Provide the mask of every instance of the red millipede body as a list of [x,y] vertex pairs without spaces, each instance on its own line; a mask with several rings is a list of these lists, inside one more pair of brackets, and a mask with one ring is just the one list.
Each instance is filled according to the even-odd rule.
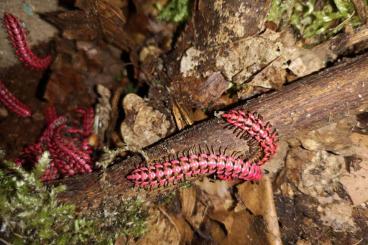
[[218,178],[225,180],[235,179],[248,180],[259,180],[262,176],[262,172],[259,166],[249,161],[244,162],[242,159],[220,154],[208,154],[203,153],[199,154],[194,154],[187,156],[179,157],[178,159],[154,164],[136,169],[127,177],[129,180],[133,181],[136,187],[149,188],[153,188],[166,186],[170,184],[175,184],[182,181],[190,179],[197,176],[204,175],[216,174]]
[[0,80],[0,100],[4,106],[5,106],[10,110],[22,117],[28,117],[32,115],[30,108],[14,96],[6,87],[4,83]]
[[272,155],[276,153],[277,147],[277,133],[272,128],[269,123],[264,123],[261,117],[253,113],[247,113],[241,110],[232,110],[223,114],[222,117],[229,126],[236,129],[235,131],[240,131],[241,136],[247,135],[247,137],[255,140],[259,145],[260,157],[250,160],[244,160],[238,157],[234,157],[223,154],[205,153],[187,155],[174,160],[154,163],[147,166],[140,167],[132,171],[126,178],[134,183],[135,187],[148,188],[155,188],[177,183],[195,177],[202,175],[208,175],[215,174],[219,179],[226,180],[233,180],[237,179],[244,180],[259,180],[262,176],[262,172],[261,165],[268,161]]
[[32,52],[27,43],[26,35],[18,19],[13,15],[9,13],[4,13],[3,20],[3,24],[7,32],[12,45],[19,60],[27,66],[37,70],[43,70],[47,68],[51,63],[52,59],[50,55],[42,58],[39,57]]
[[50,155],[50,164],[41,177],[41,181],[50,181],[61,177],[93,172],[93,160],[92,156],[93,148],[86,141],[89,136],[85,130],[89,130],[91,135],[93,122],[92,118],[94,114],[93,108],[84,110],[82,109],[86,114],[81,121],[82,130],[77,131],[77,133],[70,134],[68,131],[67,118],[64,116],[58,116],[55,108],[52,106],[45,111],[46,127],[39,139],[33,144],[26,147],[16,161],[17,165],[33,164],[31,165],[37,164],[41,156],[44,151],[49,151]]
[[277,145],[278,137],[277,133],[267,121],[267,123],[263,122],[262,118],[258,115],[249,112],[247,113],[241,110],[231,110],[228,112],[223,114],[222,117],[229,125],[242,132],[242,135],[247,135],[253,139],[257,141],[262,151],[262,158],[257,161],[257,165],[263,165],[269,160],[271,156],[275,154],[277,150]]

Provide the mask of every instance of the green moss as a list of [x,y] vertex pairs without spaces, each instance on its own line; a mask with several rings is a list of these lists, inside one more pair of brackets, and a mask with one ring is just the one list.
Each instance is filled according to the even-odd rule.
[[76,217],[73,205],[61,204],[57,202],[57,194],[64,190],[63,185],[49,190],[43,185],[39,179],[45,168],[49,163],[49,156],[46,151],[42,156],[40,162],[32,172],[28,172],[10,162],[5,162],[0,171],[0,212],[1,216],[0,220],[2,229],[0,235],[2,240],[14,244],[74,244],[86,242],[93,232],[93,224],[82,218]]
[[108,230],[99,229],[104,226],[105,220],[100,220],[90,217],[81,217],[76,214],[74,205],[58,203],[57,198],[57,194],[65,190],[64,186],[54,187],[47,189],[39,179],[49,162],[49,154],[45,152],[36,167],[32,172],[28,172],[10,162],[1,163],[0,176],[0,243],[19,244],[88,244],[92,243],[113,244],[113,241],[120,235],[124,235],[135,238],[141,236],[145,230],[145,219],[143,208],[142,201],[138,200],[127,200],[122,202],[114,216],[115,221],[114,226]]
[[354,6],[351,0],[335,0],[331,1],[325,0],[321,1],[311,0],[273,0],[268,16],[268,20],[272,21],[281,26],[284,26],[289,24],[294,27],[301,36],[305,39],[309,39],[309,43],[317,43],[334,35],[341,30],[347,25],[350,25],[355,28],[361,24],[360,20],[354,8]]
[[160,20],[172,22],[177,22],[177,23],[186,21],[189,17],[190,13],[190,0],[171,0],[163,7],[162,7],[158,5],[155,6],[159,9],[160,13],[158,17]]
[[120,236],[124,236],[132,238],[138,238],[142,236],[146,231],[146,220],[148,216],[148,213],[144,205],[143,199],[137,197],[135,198],[130,198],[120,201],[118,205],[114,204],[117,202],[116,198],[109,200],[105,201],[102,208],[103,212],[91,214],[91,219],[98,221],[104,221],[99,226],[100,231],[104,233],[110,233],[115,234],[113,238],[117,238]]
[[287,20],[290,18],[290,10],[292,10],[296,0],[273,0],[272,3],[271,7],[268,14],[268,18],[267,19],[276,23],[276,24],[280,24],[280,22]]
[[140,237],[145,233],[147,228],[146,225],[146,219],[148,215],[147,211],[143,207],[143,200],[139,198],[132,198],[122,202],[120,206],[120,211],[117,219],[121,228],[124,228],[120,231],[124,234],[130,237],[136,238]]

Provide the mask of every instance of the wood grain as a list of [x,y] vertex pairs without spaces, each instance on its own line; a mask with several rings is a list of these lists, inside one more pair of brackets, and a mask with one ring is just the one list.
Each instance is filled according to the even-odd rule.
[[[352,116],[368,108],[368,55],[362,55],[347,61],[318,73],[311,75],[284,87],[280,90],[263,95],[241,104],[237,107],[246,110],[259,112],[265,120],[270,122],[275,127],[282,138],[287,138],[302,130],[308,130],[335,122],[345,117]],[[77,204],[79,211],[89,211],[98,210],[106,200],[120,200],[127,197],[137,195],[137,190],[132,189],[130,184],[125,177],[135,166],[143,161],[142,155],[135,155],[112,166],[104,172],[97,172],[78,177],[68,178],[53,184],[63,184],[67,185],[67,190],[60,195],[60,200]],[[196,145],[207,145],[223,148],[227,147],[229,151],[243,150],[247,148],[245,141],[235,137],[232,131],[224,128],[222,119],[214,117],[208,120],[199,123],[155,144],[144,149],[145,156],[150,161],[157,160],[169,155],[174,155]]]

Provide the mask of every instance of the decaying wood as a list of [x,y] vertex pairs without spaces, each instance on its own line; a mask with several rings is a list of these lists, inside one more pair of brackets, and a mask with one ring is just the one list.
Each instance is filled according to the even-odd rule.
[[[265,121],[269,121],[277,130],[281,138],[287,138],[302,130],[307,130],[319,127],[336,121],[344,117],[353,116],[368,107],[368,55],[363,55],[307,77],[284,87],[280,90],[259,97],[244,103],[237,108],[257,112],[261,114]],[[97,210],[109,200],[118,200],[137,195],[138,190],[132,189],[130,184],[125,177],[135,166],[143,161],[142,156],[136,155],[114,165],[104,172],[98,172],[78,177],[68,178],[54,184],[66,184],[67,190],[60,195],[60,200],[76,204],[80,211],[90,211]],[[148,161],[157,160],[169,155],[174,155],[182,152],[193,146],[204,145],[212,146],[216,149],[228,147],[228,152],[235,150],[244,150],[246,144],[243,140],[236,138],[231,129],[225,129],[223,122],[220,118],[215,117],[211,119],[197,124],[180,132],[179,133],[145,149],[144,154]]]
[[[223,102],[219,99],[223,94],[223,88],[227,89],[231,85],[236,84],[238,98],[249,98],[268,89],[278,88],[289,81],[295,80],[321,70],[344,55],[366,50],[368,41],[368,25],[363,25],[354,30],[341,33],[330,39],[312,48],[306,48],[299,46],[291,30],[287,29],[277,32],[264,28],[263,23],[266,18],[268,3],[264,2],[254,1],[254,4],[247,5],[247,12],[260,13],[246,25],[257,21],[257,29],[250,33],[245,32],[243,36],[233,37],[223,30],[240,29],[241,23],[231,28],[234,23],[217,12],[213,2],[204,5],[210,9],[214,8],[207,18],[216,23],[222,23],[225,27],[218,26],[215,28],[200,18],[204,9],[200,0],[198,6],[193,17],[178,43],[176,48],[169,58],[165,60],[170,79],[170,90],[174,101],[182,106],[197,108],[215,108]],[[228,12],[225,16],[236,16],[240,14],[229,5],[221,6]],[[202,89],[213,82],[217,86],[210,92]],[[201,35],[197,34],[204,24],[209,27]],[[216,73],[220,74],[222,79],[211,79]],[[221,43],[222,39],[229,40]]]
[[[264,23],[271,4],[271,0],[266,0],[254,1],[250,0],[218,1],[210,1],[196,0],[192,22],[194,34],[194,37],[191,43],[197,48],[201,48],[208,49],[208,47],[219,46],[238,41],[240,39],[255,35],[264,29]],[[191,36],[188,32],[192,32],[191,28],[187,28],[187,33],[184,33],[184,39]]]
[[[253,73],[260,70],[277,57],[280,49],[274,39],[262,34],[265,28],[264,24],[271,4],[271,0],[254,1],[250,0],[220,1],[210,1],[196,0],[192,11],[193,15],[186,28],[181,34],[172,53],[164,59],[173,99],[183,106],[199,108],[207,108],[214,104],[217,100],[230,85],[230,82],[237,84],[243,83],[249,79]],[[204,93],[198,92],[212,84],[216,89],[208,90]]]

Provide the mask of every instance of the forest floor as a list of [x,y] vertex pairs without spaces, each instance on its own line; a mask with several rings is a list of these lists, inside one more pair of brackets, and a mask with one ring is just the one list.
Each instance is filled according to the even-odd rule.
[[[4,29],[0,30],[0,79],[13,94],[32,109],[32,117],[21,118],[0,104],[0,144],[1,158],[14,161],[20,156],[23,148],[36,142],[46,127],[45,110],[54,105],[58,114],[67,116],[73,126],[78,118],[74,109],[95,107],[93,134],[88,139],[93,149],[93,171],[98,172],[115,165],[114,157],[104,166],[96,165],[115,149],[125,149],[118,160],[141,152],[144,148],[168,137],[237,103],[286,86],[305,76],[366,52],[368,41],[365,24],[354,30],[352,26],[346,26],[334,36],[330,36],[307,48],[302,43],[310,44],[288,28],[275,29],[270,21],[265,22],[266,10],[258,31],[237,42],[223,44],[221,39],[209,49],[199,46],[187,48],[197,42],[216,42],[210,36],[193,38],[201,23],[210,23],[200,18],[201,6],[197,6],[189,29],[184,22],[166,22],[158,19],[160,10],[143,1],[102,1],[92,7],[83,1],[59,5],[61,1],[5,1],[0,4],[0,14],[11,12],[24,22],[31,48],[39,57],[52,53],[53,63],[46,71],[31,70],[19,63]],[[296,131],[293,137],[283,138],[278,142],[278,151],[264,167],[266,175],[260,182],[231,183],[208,177],[204,177],[168,192],[162,191],[156,201],[147,201],[148,213],[144,235],[133,239],[127,234],[120,236],[115,244],[133,243],[144,244],[299,244],[368,244],[368,111],[350,116],[317,129]],[[194,74],[207,74],[205,79]],[[163,6],[168,1],[156,1]],[[74,178],[60,174],[59,178]],[[124,30],[120,30],[118,24],[123,24]],[[336,45],[340,47],[339,51],[333,50]],[[36,13],[43,13],[41,19]],[[217,35],[224,34],[221,29]]]

